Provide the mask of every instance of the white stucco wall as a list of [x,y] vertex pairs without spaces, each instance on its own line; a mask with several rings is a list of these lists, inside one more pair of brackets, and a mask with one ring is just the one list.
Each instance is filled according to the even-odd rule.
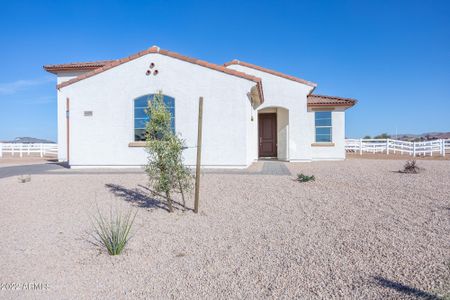
[[57,84],[59,84],[69,80],[75,78],[80,75],[85,73],[89,71],[65,71],[63,72],[59,72],[57,75]]
[[[244,79],[159,54],[149,54],[63,88],[58,93],[58,141],[60,148],[60,160],[65,158],[65,98],[70,97],[70,166],[124,166],[145,164],[147,156],[144,149],[129,147],[128,143],[134,140],[133,100],[141,96],[162,90],[164,94],[175,98],[175,122],[176,132],[181,134],[189,148],[184,153],[185,162],[189,165],[195,164],[197,130],[198,102],[199,95],[204,97],[203,143],[202,166],[211,166],[244,167],[249,164],[256,153],[254,149],[248,149],[248,141],[252,139],[254,125],[257,120],[250,121],[252,111],[247,94],[255,83]],[[160,72],[157,76],[145,74],[151,62],[155,63],[155,68]],[[93,111],[93,117],[84,117],[84,111]]]
[[67,151],[66,146],[66,121],[65,117],[66,103],[64,96],[60,91],[57,91],[57,133],[58,155],[58,161],[63,162],[68,160],[66,155]]
[[282,108],[277,108],[277,140],[278,148],[277,146],[278,155],[278,159],[280,160],[289,161],[289,146],[288,148],[289,142],[289,110]]
[[[261,110],[267,108],[274,107],[283,108],[288,110],[289,130],[289,145],[285,152],[289,154],[289,161],[309,161],[312,159],[311,146],[313,139],[313,130],[307,116],[307,96],[312,89],[310,86],[267,73],[240,65],[231,65],[227,67],[233,69],[249,74],[254,75],[262,79],[264,94],[264,103],[256,109]],[[285,159],[283,153],[279,153],[279,159]],[[283,149],[279,142],[278,150]],[[286,112],[280,115],[286,117]]]
[[255,108],[251,104],[247,106],[246,120],[247,122],[247,164],[249,165],[258,159],[258,114]]
[[[67,151],[66,147],[67,143],[66,126],[66,99],[62,93],[59,90],[57,93],[57,132],[58,154],[58,160],[61,162],[67,161]],[[85,73],[89,71],[65,71],[57,73],[57,84],[59,84],[69,80],[75,78],[80,75]]]
[[[312,160],[340,160],[345,159],[345,111],[341,109],[336,109],[332,111],[332,140],[333,146],[312,146]],[[315,116],[313,110],[308,110],[308,119],[310,124],[313,128],[313,144],[315,141]]]
[[[332,114],[333,130],[333,146],[325,147],[314,147],[315,137],[314,112],[307,110],[307,96],[313,87],[250,68],[233,64],[229,68],[262,78],[265,103],[253,108],[247,94],[256,83],[173,58],[158,54],[149,54],[63,88],[58,91],[58,129],[59,161],[66,161],[66,98],[70,97],[70,165],[75,166],[137,166],[145,164],[147,155],[144,148],[129,147],[129,143],[134,141],[134,99],[161,90],[167,95],[175,98],[175,129],[185,139],[188,149],[183,153],[187,165],[195,165],[198,106],[198,96],[204,96],[204,113],[202,166],[207,167],[245,167],[258,159],[258,112],[270,110],[277,113],[278,159],[291,161],[332,160],[345,159],[344,141],[345,137],[345,110],[335,109]],[[58,84],[73,78],[85,72],[65,72],[58,75]],[[157,76],[144,74],[152,61],[159,72]],[[93,111],[93,117],[84,117],[84,111]]]

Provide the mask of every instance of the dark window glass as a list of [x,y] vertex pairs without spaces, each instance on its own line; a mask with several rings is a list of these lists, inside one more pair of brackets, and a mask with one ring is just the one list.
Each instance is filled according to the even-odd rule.
[[332,113],[329,111],[324,111],[322,112],[315,112],[315,138],[316,142],[332,142]]
[[[142,96],[134,100],[134,123],[135,141],[145,141],[145,132],[146,124],[150,121],[150,116],[145,112],[148,106],[148,102],[153,100],[155,94],[150,94],[148,95]],[[171,113],[171,127],[173,132],[175,132],[175,99],[171,97],[164,95],[163,97],[163,101],[165,105],[167,110]]]
[[147,109],[143,108],[135,108],[135,113],[134,115],[135,119],[138,118],[148,118],[148,116],[146,112],[144,111]]
[[135,141],[144,141],[146,140],[145,133],[145,129],[135,129]]
[[149,119],[148,118],[146,119],[139,119],[135,118],[135,125],[134,123],[135,129],[145,129]]
[[316,142],[331,142],[331,135],[322,135],[316,134]]

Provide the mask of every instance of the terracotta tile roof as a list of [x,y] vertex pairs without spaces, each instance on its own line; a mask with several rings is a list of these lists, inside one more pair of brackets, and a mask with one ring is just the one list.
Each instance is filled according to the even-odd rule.
[[51,73],[57,74],[58,72],[69,71],[74,71],[93,70],[104,66],[109,63],[113,62],[115,60],[104,60],[102,61],[86,62],[70,63],[66,64],[62,64],[46,65],[42,67],[47,71]]
[[[125,58],[116,60],[109,61],[100,67],[94,69],[77,77],[57,85],[57,89],[65,87],[74,83],[93,76],[127,62],[138,58],[151,53],[157,53],[178,59],[184,61],[202,66],[208,68],[231,75],[252,81],[256,83],[261,100],[261,104],[264,101],[263,98],[262,82],[261,79],[255,76],[227,68],[223,66],[214,64],[204,61],[189,57],[173,52],[167,50],[163,50],[156,46],[152,46],[152,47],[146,50],[137,53]],[[87,64],[96,64],[94,62]]]
[[292,76],[276,71],[268,69],[252,64],[240,61],[235,59],[231,61],[224,64],[225,67],[232,65],[240,65],[251,68],[280,77],[294,81],[308,85],[315,88],[317,85],[316,83]]
[[308,106],[341,106],[350,107],[354,106],[357,102],[357,100],[356,99],[346,98],[331,96],[319,95],[315,94],[311,94],[307,96],[307,102]]

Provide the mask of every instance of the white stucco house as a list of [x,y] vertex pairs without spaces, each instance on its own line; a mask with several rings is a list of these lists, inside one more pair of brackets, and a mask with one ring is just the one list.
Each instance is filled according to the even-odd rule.
[[139,166],[146,163],[147,155],[144,148],[143,135],[147,116],[143,109],[155,93],[161,91],[165,96],[165,102],[172,115],[172,127],[185,141],[188,148],[183,152],[186,164],[195,166],[198,110],[198,97],[204,97],[203,119],[202,167],[224,167],[244,168],[260,158],[269,158],[293,162],[321,160],[345,160],[344,140],[345,136],[345,111],[357,102],[353,99],[319,95],[314,94],[315,83],[240,61],[234,60],[221,66],[185,56],[154,46],[146,50],[122,59],[96,62],[47,65],[43,69],[57,75],[57,99],[59,160],[68,162],[71,167],[103,166],[107,167],[130,166]]

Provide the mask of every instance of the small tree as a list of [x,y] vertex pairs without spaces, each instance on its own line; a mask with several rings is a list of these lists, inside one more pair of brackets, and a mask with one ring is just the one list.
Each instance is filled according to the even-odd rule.
[[362,138],[364,139],[371,139],[371,136],[367,135]]
[[374,139],[389,139],[392,137],[386,133],[381,133],[383,134],[374,137]]
[[181,193],[183,201],[183,206],[185,206],[185,192],[191,189],[193,177],[187,167],[183,164],[182,157],[182,151],[184,147],[184,142],[173,131],[171,127],[171,116],[164,103],[164,97],[162,92],[155,94],[153,100],[148,103],[147,115],[151,118],[146,127],[146,149],[149,154],[146,172],[149,177],[149,182],[155,193],[160,194],[164,194],[168,204],[169,211],[173,213],[173,204],[172,195],[177,192]]

